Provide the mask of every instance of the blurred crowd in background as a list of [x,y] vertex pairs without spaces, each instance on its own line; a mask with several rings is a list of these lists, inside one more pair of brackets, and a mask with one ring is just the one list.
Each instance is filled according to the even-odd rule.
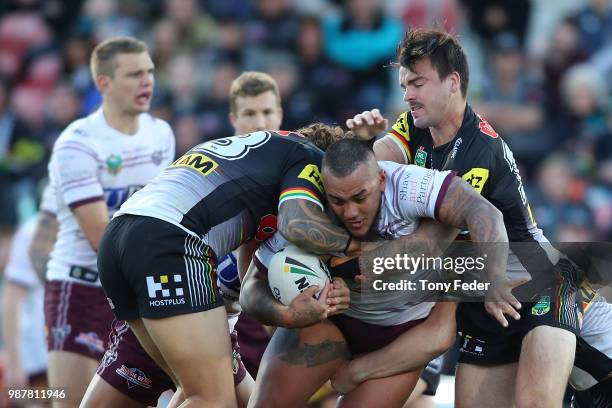
[[96,43],[111,36],[132,35],[147,42],[157,70],[153,114],[171,122],[177,138],[177,155],[201,141],[233,135],[228,119],[230,82],[244,70],[265,70],[278,81],[284,108],[283,129],[292,129],[314,121],[342,124],[356,113],[378,107],[391,122],[406,108],[397,79],[397,69],[391,66],[398,41],[409,27],[438,26],[458,35],[470,63],[469,103],[492,124],[514,151],[536,220],[552,241],[609,241],[612,235],[612,4],[606,0],[325,0],[1,0],[0,13],[0,234],[9,236],[19,222],[34,213],[51,149],[60,132],[72,121],[93,111],[101,99],[90,78],[89,55]]

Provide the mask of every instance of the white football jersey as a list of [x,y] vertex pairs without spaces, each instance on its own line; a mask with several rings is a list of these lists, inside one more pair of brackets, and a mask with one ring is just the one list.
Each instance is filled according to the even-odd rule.
[[96,253],[91,247],[81,230],[71,210],[80,205],[102,199],[106,202],[111,217],[129,196],[141,188],[174,160],[175,143],[173,133],[168,123],[144,113],[139,116],[139,129],[135,135],[126,135],[111,127],[107,122],[100,107],[96,112],[69,125],[62,133],[55,144],[49,165],[50,182],[57,198],[57,216],[59,224],[58,238],[53,249],[48,266],[47,280],[66,280],[91,285],[100,286],[97,270]]
[[[379,234],[386,239],[392,239],[411,234],[418,228],[420,218],[435,218],[448,184],[454,175],[449,171],[440,172],[412,165],[403,165],[392,162],[382,161],[378,165],[386,174],[385,191],[382,198],[377,227]],[[407,299],[407,291],[362,291],[359,284],[346,281],[351,291],[351,303],[345,314],[368,323],[384,326],[398,325],[410,321],[427,317],[437,298],[437,293],[428,293],[420,291],[420,299]],[[258,262],[267,269],[272,255],[288,245],[287,241],[277,232],[260,246],[255,254]],[[436,280],[438,275],[435,271],[419,271],[419,279]],[[415,279],[406,271],[406,275],[398,274],[392,278],[381,276],[386,282],[398,281],[402,279]]]
[[33,267],[28,254],[28,249],[33,238],[37,221],[36,216],[20,226],[12,240],[11,250],[5,272],[5,281],[20,285],[27,289],[27,294],[19,306],[19,329],[18,334],[20,349],[20,358],[24,371],[30,375],[45,371],[47,366],[47,346],[44,331],[44,287]]

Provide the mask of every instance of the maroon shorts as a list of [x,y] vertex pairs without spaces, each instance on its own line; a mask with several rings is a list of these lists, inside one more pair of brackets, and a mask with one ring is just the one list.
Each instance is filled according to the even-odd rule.
[[239,317],[235,328],[238,334],[238,340],[240,343],[240,352],[244,365],[253,378],[257,378],[258,368],[271,337],[259,322],[253,318],[242,312]]
[[66,281],[48,281],[45,286],[45,322],[47,333],[47,343],[49,351],[64,351],[73,352],[100,361],[105,351],[111,323],[114,317],[102,288]]
[[421,319],[410,321],[399,325],[391,326],[383,326],[367,323],[357,319],[341,314],[329,318],[330,321],[336,325],[343,335],[352,354],[357,355],[374,351],[384,347],[389,344],[402,334],[421,323],[426,319]]
[[[172,380],[161,367],[155,363],[142,347],[134,334],[125,321],[115,320],[112,325],[109,346],[97,370],[97,374],[106,382],[128,397],[141,403],[151,406],[156,406],[160,395],[168,389],[176,389]],[[237,386],[245,377],[246,371],[240,359],[239,349],[234,332],[231,336],[233,349],[233,359],[232,366],[234,374],[234,382]]]

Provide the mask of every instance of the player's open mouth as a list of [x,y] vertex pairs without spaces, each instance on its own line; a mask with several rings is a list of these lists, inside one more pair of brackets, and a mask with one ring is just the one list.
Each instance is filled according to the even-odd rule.
[[143,104],[148,103],[150,100],[152,95],[153,94],[149,92],[146,92],[139,94],[136,99],[138,103]]

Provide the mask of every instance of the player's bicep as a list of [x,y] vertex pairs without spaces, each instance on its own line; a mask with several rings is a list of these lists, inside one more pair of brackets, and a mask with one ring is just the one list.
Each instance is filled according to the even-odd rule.
[[436,219],[445,224],[453,226],[457,228],[464,229],[468,229],[468,219],[474,214],[480,213],[483,217],[494,207],[487,200],[480,196],[476,190],[464,180],[458,177],[451,177],[444,195],[440,199],[436,215]]
[[408,164],[406,155],[402,148],[395,143],[391,138],[391,136],[387,135],[382,138],[376,141],[373,146],[373,150],[375,154],[377,160],[382,161],[390,161],[402,164]]

